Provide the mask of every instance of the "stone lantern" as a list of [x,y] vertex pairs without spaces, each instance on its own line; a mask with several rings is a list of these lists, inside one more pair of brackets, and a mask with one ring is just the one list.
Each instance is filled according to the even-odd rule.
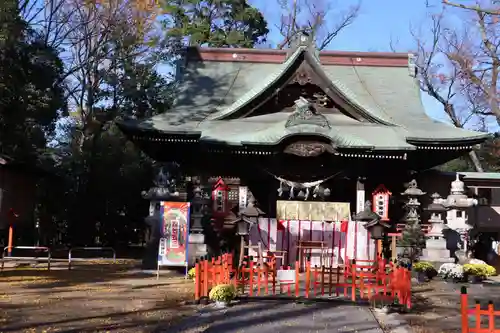
[[257,207],[255,199],[251,196],[248,201],[247,207],[241,212],[240,212],[237,220],[233,222],[236,226],[236,234],[240,236],[240,256],[239,263],[241,267],[245,253],[245,247],[247,243],[250,232],[253,226],[257,224],[259,218],[265,214],[261,209]]
[[423,251],[423,255],[420,259],[427,261],[440,263],[447,263],[454,262],[454,258],[450,257],[450,252],[447,248],[446,240],[442,231],[448,228],[445,224],[441,214],[447,211],[447,209],[442,203],[442,198],[437,192],[431,195],[432,201],[425,210],[431,213],[431,217],[428,221],[431,225],[427,234],[426,247]]
[[472,207],[477,205],[478,201],[473,198],[469,198],[465,193],[465,184],[460,180],[458,172],[456,178],[451,184],[450,194],[448,195],[446,199],[440,199],[439,201],[447,210],[447,227],[459,233],[463,246],[462,250],[467,253],[468,234],[472,226],[468,224],[468,218],[467,211]]
[[421,204],[419,200],[420,197],[427,194],[420,189],[419,190],[416,180],[411,180],[407,188],[401,195],[405,197],[406,203],[404,207],[405,209],[404,219],[403,217],[402,222],[408,223],[409,222],[413,222],[420,223],[420,208]]
[[147,191],[142,191],[142,197],[150,202],[149,207],[149,215],[144,219],[149,229],[149,234],[146,238],[146,242],[147,244],[143,264],[144,268],[156,268],[157,262],[158,245],[163,231],[160,227],[161,225],[161,201],[183,201],[177,188],[177,183],[171,172],[164,166],[160,167],[156,176],[153,182],[154,186]]
[[189,239],[189,259],[192,260],[195,258],[205,256],[208,252],[207,245],[205,242],[205,236],[203,232],[202,220],[210,214],[210,207],[211,203],[210,190],[205,185],[206,183],[202,177],[191,177],[192,190],[191,197],[191,208],[190,217],[191,221]]
[[[376,242],[384,238],[385,229],[390,228],[388,224],[381,220],[381,216],[376,213],[372,211],[372,204],[369,200],[366,201],[364,210],[355,215],[353,218],[356,221],[365,223],[364,226],[370,234],[371,239],[375,240]],[[378,243],[375,247],[375,259],[381,249],[378,249],[379,246]],[[367,250],[369,254],[369,249],[367,249]]]

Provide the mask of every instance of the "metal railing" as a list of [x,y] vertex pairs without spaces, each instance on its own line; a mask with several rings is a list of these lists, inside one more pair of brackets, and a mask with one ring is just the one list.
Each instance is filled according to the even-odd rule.
[[[6,260],[11,261],[47,261],[47,268],[50,272],[51,256],[51,251],[49,247],[37,246],[11,246],[13,247],[6,246],[3,250],[1,261],[1,271],[3,271],[5,262]],[[47,257],[28,257],[10,256],[6,256],[6,252],[10,249],[29,250],[42,251],[47,252]]]
[[[68,270],[71,270],[72,264],[72,262],[76,261],[80,261],[103,260],[113,260],[113,263],[116,263],[116,251],[111,247],[77,247],[75,248],[71,248],[68,253]],[[111,251],[112,253],[112,257],[110,258],[101,257],[87,258],[72,258],[72,251],[76,250],[80,251]]]

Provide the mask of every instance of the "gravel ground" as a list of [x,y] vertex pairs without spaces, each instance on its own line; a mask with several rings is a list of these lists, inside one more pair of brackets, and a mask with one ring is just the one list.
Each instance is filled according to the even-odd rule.
[[149,333],[159,326],[166,327],[174,325],[184,317],[195,313],[195,308],[183,304],[184,300],[193,298],[193,283],[174,272],[164,272],[157,281],[155,276],[144,274],[128,264],[106,265],[93,264],[88,267],[77,267],[69,272],[66,267],[55,266],[49,273],[45,268],[38,269],[26,268],[9,268],[0,274],[0,332],[5,333],[43,333],[62,332],[87,333],[96,332]]
[[[411,312],[403,316],[413,328],[416,333],[455,333],[461,331],[460,296],[460,288],[464,285],[468,287],[469,301],[469,308],[473,308],[476,301],[480,302],[482,309],[486,309],[488,301],[492,301],[496,309],[500,309],[500,284],[493,281],[486,282],[482,284],[464,284],[447,282],[440,280],[433,280],[433,281],[414,287],[413,296],[413,307]],[[476,323],[474,316],[469,316],[469,326],[473,328]],[[483,327],[487,327],[488,316],[482,316],[481,320]],[[496,327],[500,328],[500,317],[495,317]]]

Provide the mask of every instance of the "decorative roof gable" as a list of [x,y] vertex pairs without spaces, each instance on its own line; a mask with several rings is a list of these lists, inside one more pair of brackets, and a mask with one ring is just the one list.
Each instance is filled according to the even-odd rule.
[[288,118],[285,124],[285,128],[289,128],[294,126],[303,125],[315,125],[321,127],[330,129],[331,128],[330,124],[328,120],[325,116],[320,114],[305,98],[301,97],[295,102],[296,106],[296,110]]
[[262,100],[265,101],[278,94],[285,85],[292,83],[298,83],[302,85],[309,83],[314,84],[322,89],[326,95],[332,99],[337,105],[341,106],[348,115],[360,121],[389,125],[394,125],[390,117],[386,117],[383,112],[377,111],[374,112],[360,103],[356,101],[355,95],[340,83],[338,84],[332,81],[325,72],[321,65],[317,51],[311,38],[302,34],[298,34],[296,44],[289,50],[294,53],[288,54],[285,62],[265,79],[261,81],[231,104],[213,113],[206,118],[205,121],[238,119],[248,117],[262,105]]

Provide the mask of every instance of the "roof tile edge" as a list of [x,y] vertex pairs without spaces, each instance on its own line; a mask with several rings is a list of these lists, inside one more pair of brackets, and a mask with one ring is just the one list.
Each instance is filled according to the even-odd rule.
[[[283,63],[286,59],[286,54],[287,50],[267,49],[224,48],[213,48],[189,47],[186,52],[187,56],[187,61],[203,61],[226,62],[268,63]],[[366,66],[391,67],[409,67],[409,57],[408,53],[377,52],[361,52],[339,51],[322,51],[320,54],[320,60],[322,65]]]

